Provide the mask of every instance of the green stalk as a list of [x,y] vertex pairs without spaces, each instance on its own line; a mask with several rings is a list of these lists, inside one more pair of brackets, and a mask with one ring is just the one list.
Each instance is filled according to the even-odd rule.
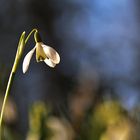
[[25,44],[26,44],[33,32],[38,32],[38,30],[37,29],[33,29],[29,34],[25,40]]
[[20,38],[18,46],[17,51],[15,58],[15,60],[10,74],[6,90],[2,106],[0,116],[0,140],[2,140],[2,125],[3,115],[7,99],[12,85],[12,81],[13,82],[16,71],[19,64],[19,62],[22,56],[24,48],[26,44],[33,32],[37,32],[37,29],[33,29],[29,34],[25,40],[25,32],[23,32]]

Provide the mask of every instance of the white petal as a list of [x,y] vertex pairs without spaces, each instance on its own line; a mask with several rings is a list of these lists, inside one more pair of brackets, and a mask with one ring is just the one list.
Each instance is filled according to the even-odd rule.
[[56,64],[58,64],[60,61],[60,57],[58,53],[57,54],[56,50],[51,47],[50,47],[46,45],[42,44],[43,49],[46,55],[49,59],[51,59],[52,62]]
[[23,61],[22,70],[23,68],[23,73],[25,73],[28,69],[30,62],[31,59],[34,52],[36,48],[36,45],[32,50],[28,52]]
[[53,68],[57,65],[50,60],[51,59],[46,58],[44,61],[47,65]]

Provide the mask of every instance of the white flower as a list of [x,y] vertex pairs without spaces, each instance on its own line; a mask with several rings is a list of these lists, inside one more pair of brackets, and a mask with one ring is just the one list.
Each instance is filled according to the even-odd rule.
[[55,67],[57,63],[58,64],[60,61],[60,57],[59,55],[53,48],[43,44],[42,42],[37,42],[35,46],[32,50],[28,52],[23,61],[23,65],[22,70],[23,68],[23,73],[25,73],[28,69],[30,62],[31,59],[35,51],[36,51],[36,60],[37,62],[44,61],[47,65],[51,67]]

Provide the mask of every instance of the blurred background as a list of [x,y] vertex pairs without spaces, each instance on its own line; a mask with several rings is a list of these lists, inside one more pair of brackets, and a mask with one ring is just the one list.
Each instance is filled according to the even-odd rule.
[[[22,60],[16,74],[4,114],[4,129],[3,140],[93,140],[140,140],[139,130],[140,130],[140,51],[140,0],[48,0],[0,0],[0,77],[0,104],[1,106],[4,95],[8,79],[14,59],[20,34],[24,31],[28,34],[33,28],[37,28],[41,35],[44,43],[56,49],[59,53],[61,57],[61,62],[54,70],[43,63],[36,63],[35,55],[32,60],[28,72],[25,74],[22,73]],[[27,44],[23,58],[29,50],[33,48],[35,44],[32,36]]]

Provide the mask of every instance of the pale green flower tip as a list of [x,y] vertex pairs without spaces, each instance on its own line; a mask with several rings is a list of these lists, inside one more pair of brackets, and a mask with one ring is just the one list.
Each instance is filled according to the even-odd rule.
[[22,43],[25,38],[25,31],[21,34],[20,38],[18,46],[19,45],[21,45],[21,41]]
[[25,31],[24,31],[21,36],[21,43],[23,43],[24,45],[25,41]]
[[25,38],[25,34],[26,32],[24,30],[21,36],[22,39]]

